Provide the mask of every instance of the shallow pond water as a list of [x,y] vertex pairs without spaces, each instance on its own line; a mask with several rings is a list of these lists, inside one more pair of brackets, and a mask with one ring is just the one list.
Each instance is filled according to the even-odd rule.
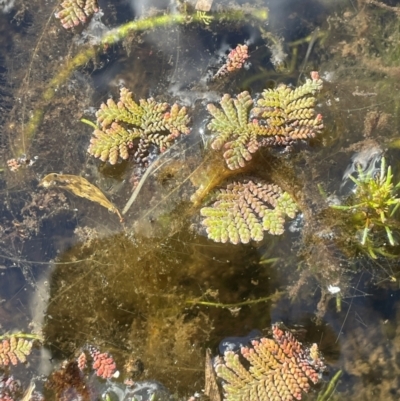
[[[219,343],[226,337],[245,337],[254,330],[269,337],[271,325],[280,321],[306,345],[317,343],[327,368],[320,381],[303,400],[398,400],[400,394],[399,233],[398,212],[391,220],[394,245],[387,244],[385,231],[377,236],[382,252],[375,255],[361,244],[362,233],[355,231],[351,216],[329,207],[333,204],[346,204],[356,189],[350,177],[368,171],[379,175],[383,155],[394,171],[394,183],[399,182],[399,66],[400,13],[396,2],[306,0],[232,2],[214,0],[211,11],[200,18],[193,1],[100,1],[101,13],[95,14],[90,23],[67,31],[53,15],[62,7],[56,1],[0,2],[0,127],[2,164],[0,184],[2,195],[0,235],[0,321],[2,333],[22,333],[39,337],[26,363],[4,368],[4,376],[19,379],[23,388],[14,399],[101,399],[106,391],[117,399],[149,399],[139,391],[134,395],[124,383],[127,379],[139,386],[155,385],[159,398],[203,398],[206,348],[217,356]],[[266,148],[258,151],[246,168],[233,172],[225,167],[222,153],[211,149],[212,135],[207,125],[210,121],[207,104],[217,104],[225,92],[233,96],[246,90],[256,99],[264,89],[282,84],[300,86],[313,71],[318,71],[324,83],[314,108],[324,117],[324,129],[315,139],[294,145],[290,151]],[[111,97],[117,99],[121,86],[133,92],[136,100],[152,97],[161,102],[186,106],[191,119],[191,134],[181,137],[170,149],[155,157],[146,174],[138,179],[132,158],[113,165],[98,160],[87,153],[93,128],[81,120],[96,121],[95,111]],[[245,244],[218,243],[208,239],[199,213],[213,187],[223,187],[224,180],[241,179],[245,176],[277,184],[291,195],[300,209],[296,217],[286,221],[283,235],[265,234],[263,239]],[[99,204],[67,191],[61,185],[48,188],[38,184],[50,173],[65,174],[86,178],[122,212],[139,181],[140,190],[122,219]],[[76,379],[72,364],[64,366],[62,375],[53,375],[63,363],[77,359],[83,349],[95,356],[95,348],[113,357],[120,375],[106,381],[93,375],[84,383]],[[244,42],[249,47],[249,59],[238,72],[212,80],[231,50]],[[108,32],[134,20],[153,21],[144,28],[120,30],[117,39],[103,41]],[[341,370],[342,375],[328,394],[323,395],[331,379]]]

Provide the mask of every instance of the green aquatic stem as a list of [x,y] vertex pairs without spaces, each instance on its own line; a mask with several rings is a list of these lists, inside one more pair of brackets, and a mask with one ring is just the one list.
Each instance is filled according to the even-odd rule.
[[342,370],[339,370],[332,378],[329,383],[327,388],[323,391],[325,392],[319,394],[317,400],[318,401],[328,401],[330,397],[333,393],[341,376],[343,372]]
[[186,303],[193,305],[198,305],[209,306],[228,309],[240,307],[248,305],[252,305],[264,302],[267,302],[276,299],[277,295],[281,294],[279,292],[270,296],[256,299],[253,300],[249,300],[237,303],[227,304],[222,303],[218,302],[204,301],[191,300],[187,300]]
[[[390,246],[396,246],[396,242],[393,233],[393,229],[398,227],[397,221],[393,218],[400,205],[400,199],[398,195],[399,183],[394,186],[391,166],[387,166],[384,156],[381,161],[380,171],[377,175],[370,172],[365,174],[360,167],[358,170],[358,177],[349,176],[355,185],[355,192],[349,199],[346,205],[331,205],[333,209],[352,212],[350,215],[350,220],[353,225],[352,230],[359,233],[362,229],[362,234],[360,242],[361,246],[365,247],[367,252],[373,259],[377,259],[377,253],[383,255],[387,253],[383,250],[385,245],[380,239],[379,232],[384,232]],[[379,235],[374,237],[375,233]]]
[[81,118],[80,121],[81,122],[86,124],[90,126],[95,129],[99,128],[98,127],[95,123],[90,120],[83,118]]
[[10,338],[12,336],[16,336],[14,337],[20,338],[36,340],[43,341],[43,339],[41,335],[35,334],[21,333],[18,332],[14,333],[9,333],[1,335],[0,336],[0,341]]
[[[173,25],[182,25],[186,23],[203,23],[202,17],[196,13],[190,14],[176,13],[174,14],[166,14],[159,16],[155,16],[128,22],[118,27],[113,29],[102,37],[98,46],[86,47],[71,59],[66,62],[54,77],[48,84],[43,94],[40,107],[34,111],[22,133],[23,140],[21,145],[13,145],[13,151],[14,157],[18,157],[22,154],[27,154],[31,142],[43,120],[45,109],[54,97],[59,86],[66,82],[67,80],[76,69],[83,66],[96,56],[99,51],[122,40],[131,33],[150,30],[162,27],[167,27]],[[223,21],[238,21],[243,20],[250,15],[254,18],[260,21],[264,21],[268,19],[268,8],[259,8],[246,13],[240,10],[234,10],[225,12],[217,13],[213,16],[216,22]]]

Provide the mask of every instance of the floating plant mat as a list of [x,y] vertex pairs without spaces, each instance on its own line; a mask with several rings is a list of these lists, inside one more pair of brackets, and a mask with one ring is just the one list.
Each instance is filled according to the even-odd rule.
[[[399,390],[390,372],[397,372],[397,314],[380,310],[379,300],[394,295],[393,309],[397,306],[399,272],[395,259],[364,251],[356,233],[339,211],[330,208],[330,202],[351,203],[352,182],[347,175],[379,169],[383,152],[394,173],[393,184],[398,182],[397,150],[386,152],[385,146],[394,140],[399,120],[396,65],[398,18],[393,9],[359,0],[357,12],[351,7],[334,15],[321,5],[316,16],[309,16],[288,1],[280,11],[271,3],[274,21],[290,21],[279,34],[267,24],[263,2],[243,6],[215,0],[211,14],[197,13],[192,2],[178,2],[154,15],[136,2],[131,17],[142,17],[134,22],[122,21],[120,4],[103,4],[105,17],[95,14],[89,28],[81,26],[68,33],[54,17],[55,11],[66,28],[71,28],[59,4],[45,4],[35,0],[19,7],[10,26],[15,29],[10,50],[0,50],[8,68],[6,74],[14,103],[5,95],[1,138],[4,163],[1,189],[6,201],[2,205],[2,260],[5,268],[20,267],[31,292],[47,303],[34,318],[34,326],[43,328],[45,345],[55,360],[69,359],[83,347],[103,369],[98,376],[109,379],[114,373],[113,357],[124,378],[157,380],[184,397],[202,389],[205,347],[213,348],[226,336],[245,335],[253,328],[263,329],[280,320],[307,326],[306,341],[318,342],[330,368],[326,381],[334,377],[336,365],[347,370],[345,394],[351,399],[362,391],[360,383],[366,381],[370,390],[374,384],[370,377],[381,373],[380,397],[386,401]],[[266,89],[290,93],[311,78],[315,93],[300,108],[306,124],[289,118],[288,133],[296,126],[308,127],[297,138],[310,138],[308,144],[296,143],[292,152],[257,148],[250,134],[239,147],[240,133],[228,134],[220,127],[221,121],[238,119],[251,135],[261,126],[266,130],[282,126],[269,121],[269,99],[259,93]],[[240,236],[232,229],[209,238],[237,243],[217,243],[207,238],[207,230],[214,221],[202,224],[201,213],[226,215],[241,202],[210,209],[226,195],[238,198],[250,188],[259,194],[270,185],[279,185],[269,199],[289,202],[291,220],[280,219],[274,236],[258,231],[260,222],[253,224],[254,231]],[[161,131],[140,122],[129,128],[118,120],[101,126],[94,113],[112,96],[116,110],[120,94],[132,91],[132,102],[158,113]],[[136,176],[134,161],[137,143],[110,146],[111,154],[94,151],[86,154],[94,124],[97,131],[125,129],[145,150],[150,136],[152,151],[136,154],[144,169]],[[83,199],[62,192],[57,186],[44,189],[36,185],[49,174],[73,178]],[[382,246],[397,257],[397,224],[377,238],[393,242]],[[18,324],[25,324],[21,316],[30,316],[31,299],[21,298],[25,308],[18,311]],[[380,345],[370,358],[362,352],[365,338]],[[171,122],[185,106],[191,123],[182,118],[181,131]],[[290,144],[293,137],[272,137],[264,142]],[[12,314],[6,308],[15,302],[5,304],[3,317],[12,330]],[[112,210],[115,205],[123,215],[123,222],[100,205]],[[300,5],[306,11],[326,2],[307,2]],[[50,287],[49,299],[43,291],[41,281]],[[377,374],[374,357],[383,361]],[[19,299],[17,290],[6,298]],[[268,107],[256,113],[252,106]],[[92,6],[82,11],[94,12],[98,7]],[[111,34],[106,26],[119,26]],[[99,162],[92,155],[114,163]],[[24,373],[27,380],[37,372]],[[316,391],[309,399],[320,399]],[[325,88],[320,92],[319,76]],[[89,16],[80,14],[81,23]],[[322,329],[325,322],[333,329]]]

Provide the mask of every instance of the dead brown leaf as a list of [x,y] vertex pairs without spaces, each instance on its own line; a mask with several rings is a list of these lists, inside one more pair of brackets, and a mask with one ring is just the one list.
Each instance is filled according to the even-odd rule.
[[117,214],[122,222],[123,221],[122,217],[118,210],[106,197],[101,190],[92,184],[84,178],[80,176],[64,174],[51,173],[47,175],[40,181],[39,185],[45,188],[52,186],[65,189],[80,197],[86,198],[93,202],[95,202],[106,208],[110,211]]

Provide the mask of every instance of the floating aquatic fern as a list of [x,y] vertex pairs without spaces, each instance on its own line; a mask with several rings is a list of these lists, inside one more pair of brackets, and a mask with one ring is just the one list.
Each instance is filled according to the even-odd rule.
[[60,19],[62,24],[65,29],[68,29],[78,25],[86,22],[88,17],[95,13],[99,11],[97,0],[66,0],[61,4],[62,10],[55,14],[56,18]]
[[102,104],[96,115],[99,128],[94,131],[88,151],[92,155],[99,158],[103,161],[108,161],[112,164],[116,163],[119,157],[127,159],[132,149],[136,149],[134,156],[137,163],[146,163],[150,145],[154,145],[161,152],[168,148],[176,138],[183,134],[187,134],[191,131],[188,127],[189,118],[185,107],[179,107],[176,103],[171,107],[166,103],[158,103],[154,99],[142,100],[137,103],[133,100],[132,93],[123,87],[120,92],[120,99],[117,104],[110,98],[106,104]]
[[[311,348],[307,348],[297,341],[291,333],[282,330],[274,324],[273,329],[273,339],[263,338],[258,341],[252,340],[252,347],[241,347],[240,355],[231,351],[226,351],[222,361],[216,367],[217,376],[223,380],[224,400],[229,401],[266,401],[270,400],[283,401],[300,400],[303,392],[308,392],[310,388],[310,382],[316,384],[319,380],[319,373],[325,369],[325,365],[319,355],[318,347],[315,343]],[[242,363],[241,357],[245,358],[250,365],[249,369]]]
[[241,69],[246,61],[249,57],[248,46],[244,44],[245,45],[240,44],[228,54],[226,62],[224,64],[217,72],[214,76],[214,79],[222,77],[228,74]]
[[316,137],[314,136],[323,129],[322,117],[319,113],[316,117],[314,108],[316,101],[314,95],[322,89],[322,82],[317,72],[312,72],[311,77],[301,86],[295,89],[283,84],[279,85],[277,88],[264,90],[261,97],[257,102],[257,107],[252,110],[255,117],[265,120],[269,129],[268,134],[269,138],[264,138],[262,142],[263,146],[285,145],[286,146],[296,141]]
[[207,228],[208,237],[216,242],[247,243],[251,240],[259,241],[263,239],[263,232],[266,231],[272,234],[278,235],[284,233],[284,224],[286,215],[292,218],[296,215],[297,206],[288,193],[284,192],[276,185],[268,184],[261,182],[256,183],[250,179],[242,182],[234,182],[227,185],[225,189],[221,189],[214,193],[214,203],[209,207],[203,207],[200,214],[206,218],[201,223]]
[[31,353],[32,347],[34,341],[40,338],[39,336],[21,333],[15,333],[17,334],[5,335],[1,337],[0,346],[0,365],[6,366],[10,365],[16,365],[19,363],[26,363],[26,357]]
[[257,121],[249,121],[249,117],[250,111],[253,105],[253,101],[248,92],[243,92],[238,95],[236,99],[232,99],[230,95],[226,94],[222,97],[220,103],[222,110],[210,103],[207,107],[213,118],[207,127],[212,131],[218,134],[217,138],[212,143],[212,148],[219,151],[223,146],[226,150],[223,155],[229,168],[234,170],[245,166],[246,161],[252,160],[251,154],[256,152],[258,148],[258,144],[257,137],[261,135],[268,135],[267,128],[259,125]]
[[212,144],[214,150],[226,149],[223,155],[229,168],[234,170],[245,166],[246,162],[252,159],[251,154],[256,152],[260,146],[287,146],[297,141],[314,137],[323,128],[322,117],[319,113],[316,117],[314,109],[316,100],[314,96],[322,87],[322,82],[317,72],[313,72],[305,84],[295,90],[285,85],[281,85],[274,89],[269,89],[264,91],[261,98],[257,102],[257,107],[253,107],[253,101],[248,92],[242,92],[233,100],[230,95],[225,94],[220,101],[221,109],[212,104],[208,104],[208,110],[213,117],[207,128],[217,135]]
[[111,355],[106,352],[101,353],[98,348],[89,345],[88,348],[91,358],[92,356],[93,362],[92,367],[95,372],[97,376],[101,377],[104,379],[108,379],[112,377],[116,372],[116,365],[115,361]]

